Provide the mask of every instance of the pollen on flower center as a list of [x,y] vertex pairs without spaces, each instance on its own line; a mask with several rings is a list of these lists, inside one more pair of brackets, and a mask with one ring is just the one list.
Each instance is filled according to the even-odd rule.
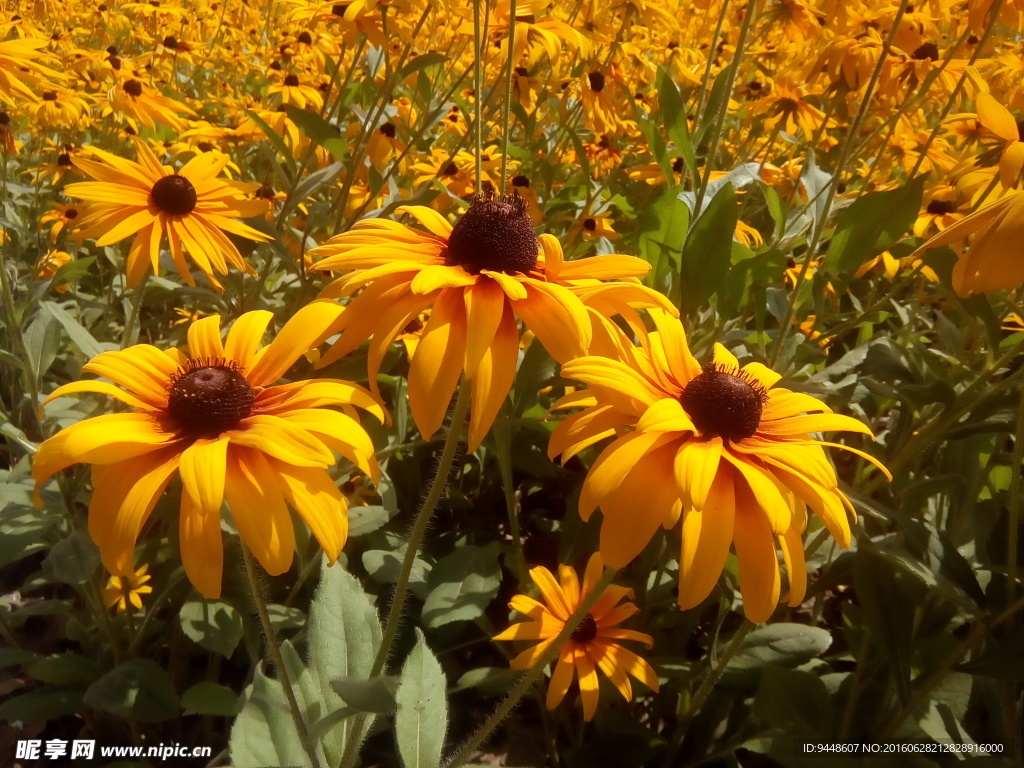
[[680,398],[680,402],[694,424],[704,435],[715,436],[736,441],[752,436],[758,429],[767,395],[765,388],[760,383],[741,372],[726,370],[710,362],[685,388]]
[[570,639],[576,642],[582,643],[586,643],[592,640],[596,637],[598,628],[595,620],[592,615],[588,613],[574,631],[570,634]]
[[125,92],[134,97],[137,98],[141,96],[143,90],[143,86],[141,82],[134,79],[130,79],[124,83],[123,88]]
[[539,249],[538,239],[527,213],[528,203],[519,195],[479,196],[456,223],[448,239],[446,260],[449,266],[460,265],[469,272],[476,273],[483,269],[510,274],[518,272],[528,272],[536,267]]
[[195,188],[189,180],[182,176],[174,174],[162,178],[153,185],[151,192],[152,203],[162,212],[172,215],[186,215],[193,211],[197,202],[197,193]]
[[195,360],[190,362],[188,367],[173,378],[168,393],[168,410],[171,416],[183,430],[193,437],[215,436],[236,426],[240,420],[250,415],[255,399],[255,393],[251,385],[232,361],[218,360]]

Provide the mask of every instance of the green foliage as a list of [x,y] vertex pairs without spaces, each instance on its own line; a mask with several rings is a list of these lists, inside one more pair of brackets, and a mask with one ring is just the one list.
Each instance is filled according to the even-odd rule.
[[427,645],[423,633],[417,630],[417,643],[403,665],[396,696],[397,708],[395,726],[398,749],[406,768],[434,768],[440,765],[441,753],[447,726],[446,684],[444,675],[439,664]]
[[199,645],[223,656],[230,658],[243,635],[243,625],[241,616],[235,607],[222,601],[194,600],[183,604],[179,616],[182,630],[186,636]]
[[441,560],[431,569],[427,582],[427,596],[423,609],[422,619],[427,627],[435,628],[451,622],[472,620],[481,616],[496,594],[501,580],[501,568],[499,562],[500,547],[495,541],[485,547],[465,545]]

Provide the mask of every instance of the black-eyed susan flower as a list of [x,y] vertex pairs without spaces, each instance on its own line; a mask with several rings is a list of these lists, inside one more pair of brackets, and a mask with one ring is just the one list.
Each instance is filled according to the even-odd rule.
[[107,93],[108,103],[103,114],[113,114],[117,120],[121,120],[127,117],[141,125],[153,130],[158,122],[179,129],[184,123],[177,113],[195,114],[189,107],[182,103],[163,95],[152,86],[135,77],[128,77],[119,80]]
[[[41,256],[36,263],[35,268],[35,274],[38,279],[45,280],[53,278],[59,270],[59,269],[73,260],[73,256],[69,253],[61,250],[51,249]],[[56,291],[60,293],[65,293],[68,289],[66,285],[61,284],[56,287]]]
[[910,258],[915,259],[926,251],[953,243],[959,257],[952,274],[952,287],[957,294],[964,297],[999,289],[1016,287],[1024,283],[1024,262],[1019,255],[1021,242],[1024,237],[1024,192],[1012,192],[953,223],[921,246]]
[[[620,645],[620,641],[638,641],[651,648],[654,640],[645,633],[620,627],[621,623],[639,610],[632,602],[632,589],[611,585],[601,595],[590,611],[562,647],[548,687],[546,709],[554,709],[563,699],[577,676],[585,721],[593,718],[599,702],[598,669],[606,676],[628,702],[633,699],[630,675],[655,692],[659,690],[658,678],[652,667],[638,655]],[[509,608],[526,616],[530,620],[514,624],[493,639],[502,641],[525,640],[542,642],[512,659],[510,665],[513,669],[526,670],[536,665],[573,614],[593,590],[603,569],[600,555],[595,553],[588,562],[581,586],[576,570],[567,566],[559,566],[559,580],[545,567],[532,568],[529,575],[540,592],[543,602],[522,594],[513,596]]]
[[651,265],[635,257],[611,255],[565,262],[557,239],[545,233],[537,238],[523,198],[482,196],[453,225],[432,209],[415,205],[397,209],[414,217],[426,231],[383,219],[365,220],[312,251],[320,259],[315,268],[348,271],[324,291],[324,296],[339,298],[356,294],[340,321],[341,336],[318,365],[328,365],[372,337],[369,353],[369,380],[373,389],[383,357],[397,336],[427,308],[433,308],[409,367],[409,400],[414,422],[427,439],[439,429],[461,374],[473,388],[469,435],[471,451],[481,444],[513,384],[519,351],[518,317],[556,359],[563,362],[587,351],[591,336],[591,319],[584,304],[592,294],[606,313],[631,312],[630,306],[671,306],[661,295],[640,285],[637,278],[649,271]]
[[0,101],[15,106],[19,101],[34,102],[38,99],[29,86],[42,87],[52,84],[53,80],[63,78],[60,74],[43,64],[55,61],[55,57],[41,49],[46,48],[49,41],[45,38],[24,37],[0,41]]
[[807,524],[807,508],[817,514],[841,547],[849,547],[852,532],[847,514],[855,516],[852,505],[838,487],[835,472],[822,446],[843,447],[881,467],[876,460],[854,447],[815,440],[810,434],[838,429],[870,434],[867,427],[852,417],[835,414],[820,400],[775,386],[781,377],[757,362],[740,367],[734,355],[716,344],[713,361],[701,367],[689,352],[681,322],[652,309],[657,331],[640,335],[641,347],[635,347],[618,327],[606,321],[595,327],[595,349],[606,348],[606,356],[586,356],[562,365],[562,377],[587,383],[588,388],[560,400],[558,407],[587,406],[555,428],[548,453],[566,460],[607,437],[617,437],[601,453],[587,474],[579,500],[579,513],[587,521],[598,506],[602,509],[601,554],[607,565],[620,569],[638,555],[660,527],[672,527],[682,516],[682,548],[679,563],[679,605],[689,609],[704,601],[717,582],[732,544],[736,546],[744,613],[754,622],[767,621],[779,601],[782,586],[776,548],[782,551],[789,580],[789,605],[800,605],[805,592],[806,570],[801,536]]
[[148,574],[149,564],[144,564],[126,576],[111,575],[103,592],[104,603],[108,609],[116,607],[119,613],[127,612],[129,604],[136,610],[143,610],[142,596],[152,593],[153,589],[148,583],[152,577]]
[[230,158],[220,153],[205,153],[196,156],[179,171],[161,164],[143,141],[136,141],[138,162],[133,162],[95,148],[91,152],[103,162],[74,158],[73,163],[96,181],[72,183],[65,188],[66,195],[92,202],[87,211],[76,221],[77,232],[84,238],[95,238],[98,246],[113,244],[134,235],[126,266],[128,287],[136,286],[149,270],[158,273],[160,247],[166,237],[175,267],[189,285],[196,285],[184,260],[185,251],[215,288],[222,289],[215,274],[226,274],[228,264],[250,274],[254,273],[225,232],[260,242],[269,241],[270,237],[236,220],[263,214],[270,204],[263,199],[246,199],[261,185],[242,183],[216,178]]
[[[134,545],[170,478],[179,474],[182,485],[179,520],[182,563],[191,582],[207,599],[220,595],[222,566],[221,505],[226,501],[240,536],[269,574],[278,575],[290,568],[295,540],[289,505],[309,527],[330,561],[336,560],[348,535],[347,503],[327,471],[342,455],[375,481],[379,476],[372,443],[354,416],[353,405],[384,419],[383,411],[366,390],[343,380],[322,379],[275,384],[298,358],[317,341],[342,310],[333,302],[317,301],[296,312],[266,348],[259,345],[273,314],[255,310],[239,317],[222,343],[219,315],[193,322],[188,331],[188,355],[175,348],[164,350],[145,344],[97,355],[83,369],[111,381],[77,381],[58,388],[46,400],[90,391],[113,397],[132,407],[130,412],[101,415],[67,427],[41,444],[32,464],[37,506],[41,504],[40,490],[49,478],[75,463],[91,463],[93,488],[88,517],[89,531],[109,572],[124,577],[134,573]],[[331,410],[325,406],[341,406],[347,413]]]
[[51,224],[49,235],[52,242],[56,242],[62,230],[73,228],[84,209],[84,204],[58,204],[41,216],[39,225],[43,227],[47,224]]

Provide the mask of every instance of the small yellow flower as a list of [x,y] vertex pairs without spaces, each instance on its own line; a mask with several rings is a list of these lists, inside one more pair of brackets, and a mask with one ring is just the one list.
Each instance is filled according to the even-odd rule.
[[[659,689],[658,677],[652,667],[638,655],[618,644],[621,639],[642,642],[649,648],[654,644],[650,635],[617,626],[638,611],[636,605],[623,598],[632,598],[632,589],[609,585],[562,647],[548,687],[546,706],[551,711],[564,699],[575,674],[578,678],[585,720],[590,721],[596,712],[599,698],[598,669],[605,674],[628,702],[634,699],[629,675],[639,680],[656,693]],[[600,554],[594,553],[588,562],[581,587],[576,571],[565,565],[559,567],[559,581],[544,567],[532,568],[530,577],[541,592],[543,603],[523,594],[513,596],[508,607],[525,615],[530,620],[514,624],[496,636],[494,640],[541,640],[539,644],[516,656],[509,664],[513,669],[525,670],[535,666],[571,617],[594,588],[603,570]]]
[[143,609],[141,595],[151,594],[153,590],[147,583],[152,577],[147,573],[149,564],[144,564],[132,574],[124,577],[114,575],[110,576],[106,587],[103,591],[103,599],[107,608],[117,607],[117,612],[127,612],[129,603],[137,610]]

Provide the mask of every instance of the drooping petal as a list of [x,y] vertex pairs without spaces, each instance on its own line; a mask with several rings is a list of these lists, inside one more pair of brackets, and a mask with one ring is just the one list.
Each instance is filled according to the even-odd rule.
[[270,458],[269,462],[275,470],[285,497],[303,520],[320,544],[330,564],[336,561],[348,537],[349,524],[347,504],[344,497],[326,472],[320,469],[289,466]]
[[582,518],[588,521],[595,508],[617,489],[629,472],[644,454],[657,448],[675,439],[671,434],[633,432],[621,437],[604,449],[587,474],[579,500],[579,510]]
[[720,437],[714,437],[708,440],[689,440],[684,443],[676,455],[674,465],[674,473],[680,496],[692,508],[698,511],[702,509],[718,470],[724,443]]
[[227,469],[226,462],[229,441],[224,435],[217,439],[199,439],[182,452],[179,469],[182,482],[183,495],[189,498],[191,507],[196,513],[218,517],[224,496],[224,480]]
[[179,527],[180,551],[183,566],[190,582],[207,599],[215,599],[220,597],[221,592],[223,565],[223,552],[220,514],[205,514],[194,507],[188,494],[183,494],[181,500]]
[[559,583],[555,579],[549,570],[541,566],[530,569],[530,577],[539,589],[544,600],[555,616],[563,622],[567,620],[575,608],[567,605]]
[[599,700],[599,681],[595,665],[583,649],[576,649],[575,664],[578,674],[581,699],[583,707],[584,720],[589,722],[595,715]]
[[681,536],[681,551],[679,563],[679,580],[678,603],[682,609],[692,608],[703,602],[718,581],[724,567],[732,541],[735,522],[735,495],[732,470],[728,464],[721,464],[717,472],[702,510],[684,509]]
[[468,449],[471,453],[476,450],[492,426],[502,404],[506,400],[514,382],[519,352],[519,341],[515,318],[510,307],[506,305],[499,325],[490,345],[485,350],[470,381],[472,389],[472,408],[469,422]]
[[789,595],[788,606],[797,608],[803,601],[806,593],[807,581],[807,573],[802,538],[794,525],[779,538],[779,544],[782,551],[789,583]]
[[445,289],[441,293],[432,311],[410,366],[408,379],[409,403],[414,420],[423,438],[428,439],[440,428],[463,367],[465,357],[466,331],[465,311],[461,289]]
[[295,466],[304,467],[327,467],[336,463],[329,449],[319,440],[304,429],[278,416],[258,414],[240,420],[237,429],[228,433],[233,444],[257,449],[268,455]]
[[267,459],[260,451],[232,445],[228,453],[225,487],[225,495],[240,536],[269,575],[280,575],[290,568],[294,549],[294,528],[284,500],[278,475],[280,464]]
[[733,534],[739,566],[739,577],[744,613],[751,622],[762,623],[770,618],[777,606],[781,589],[781,579],[774,535],[767,519],[744,484],[738,482],[735,486],[736,494],[736,521]]
[[564,698],[572,682],[575,670],[574,659],[574,650],[566,645],[560,651],[558,660],[550,679],[545,701],[546,709],[551,710],[558,706]]
[[483,280],[463,292],[466,313],[467,335],[464,369],[466,378],[472,377],[486,350],[490,347],[505,312],[506,300],[503,292],[493,280]]

